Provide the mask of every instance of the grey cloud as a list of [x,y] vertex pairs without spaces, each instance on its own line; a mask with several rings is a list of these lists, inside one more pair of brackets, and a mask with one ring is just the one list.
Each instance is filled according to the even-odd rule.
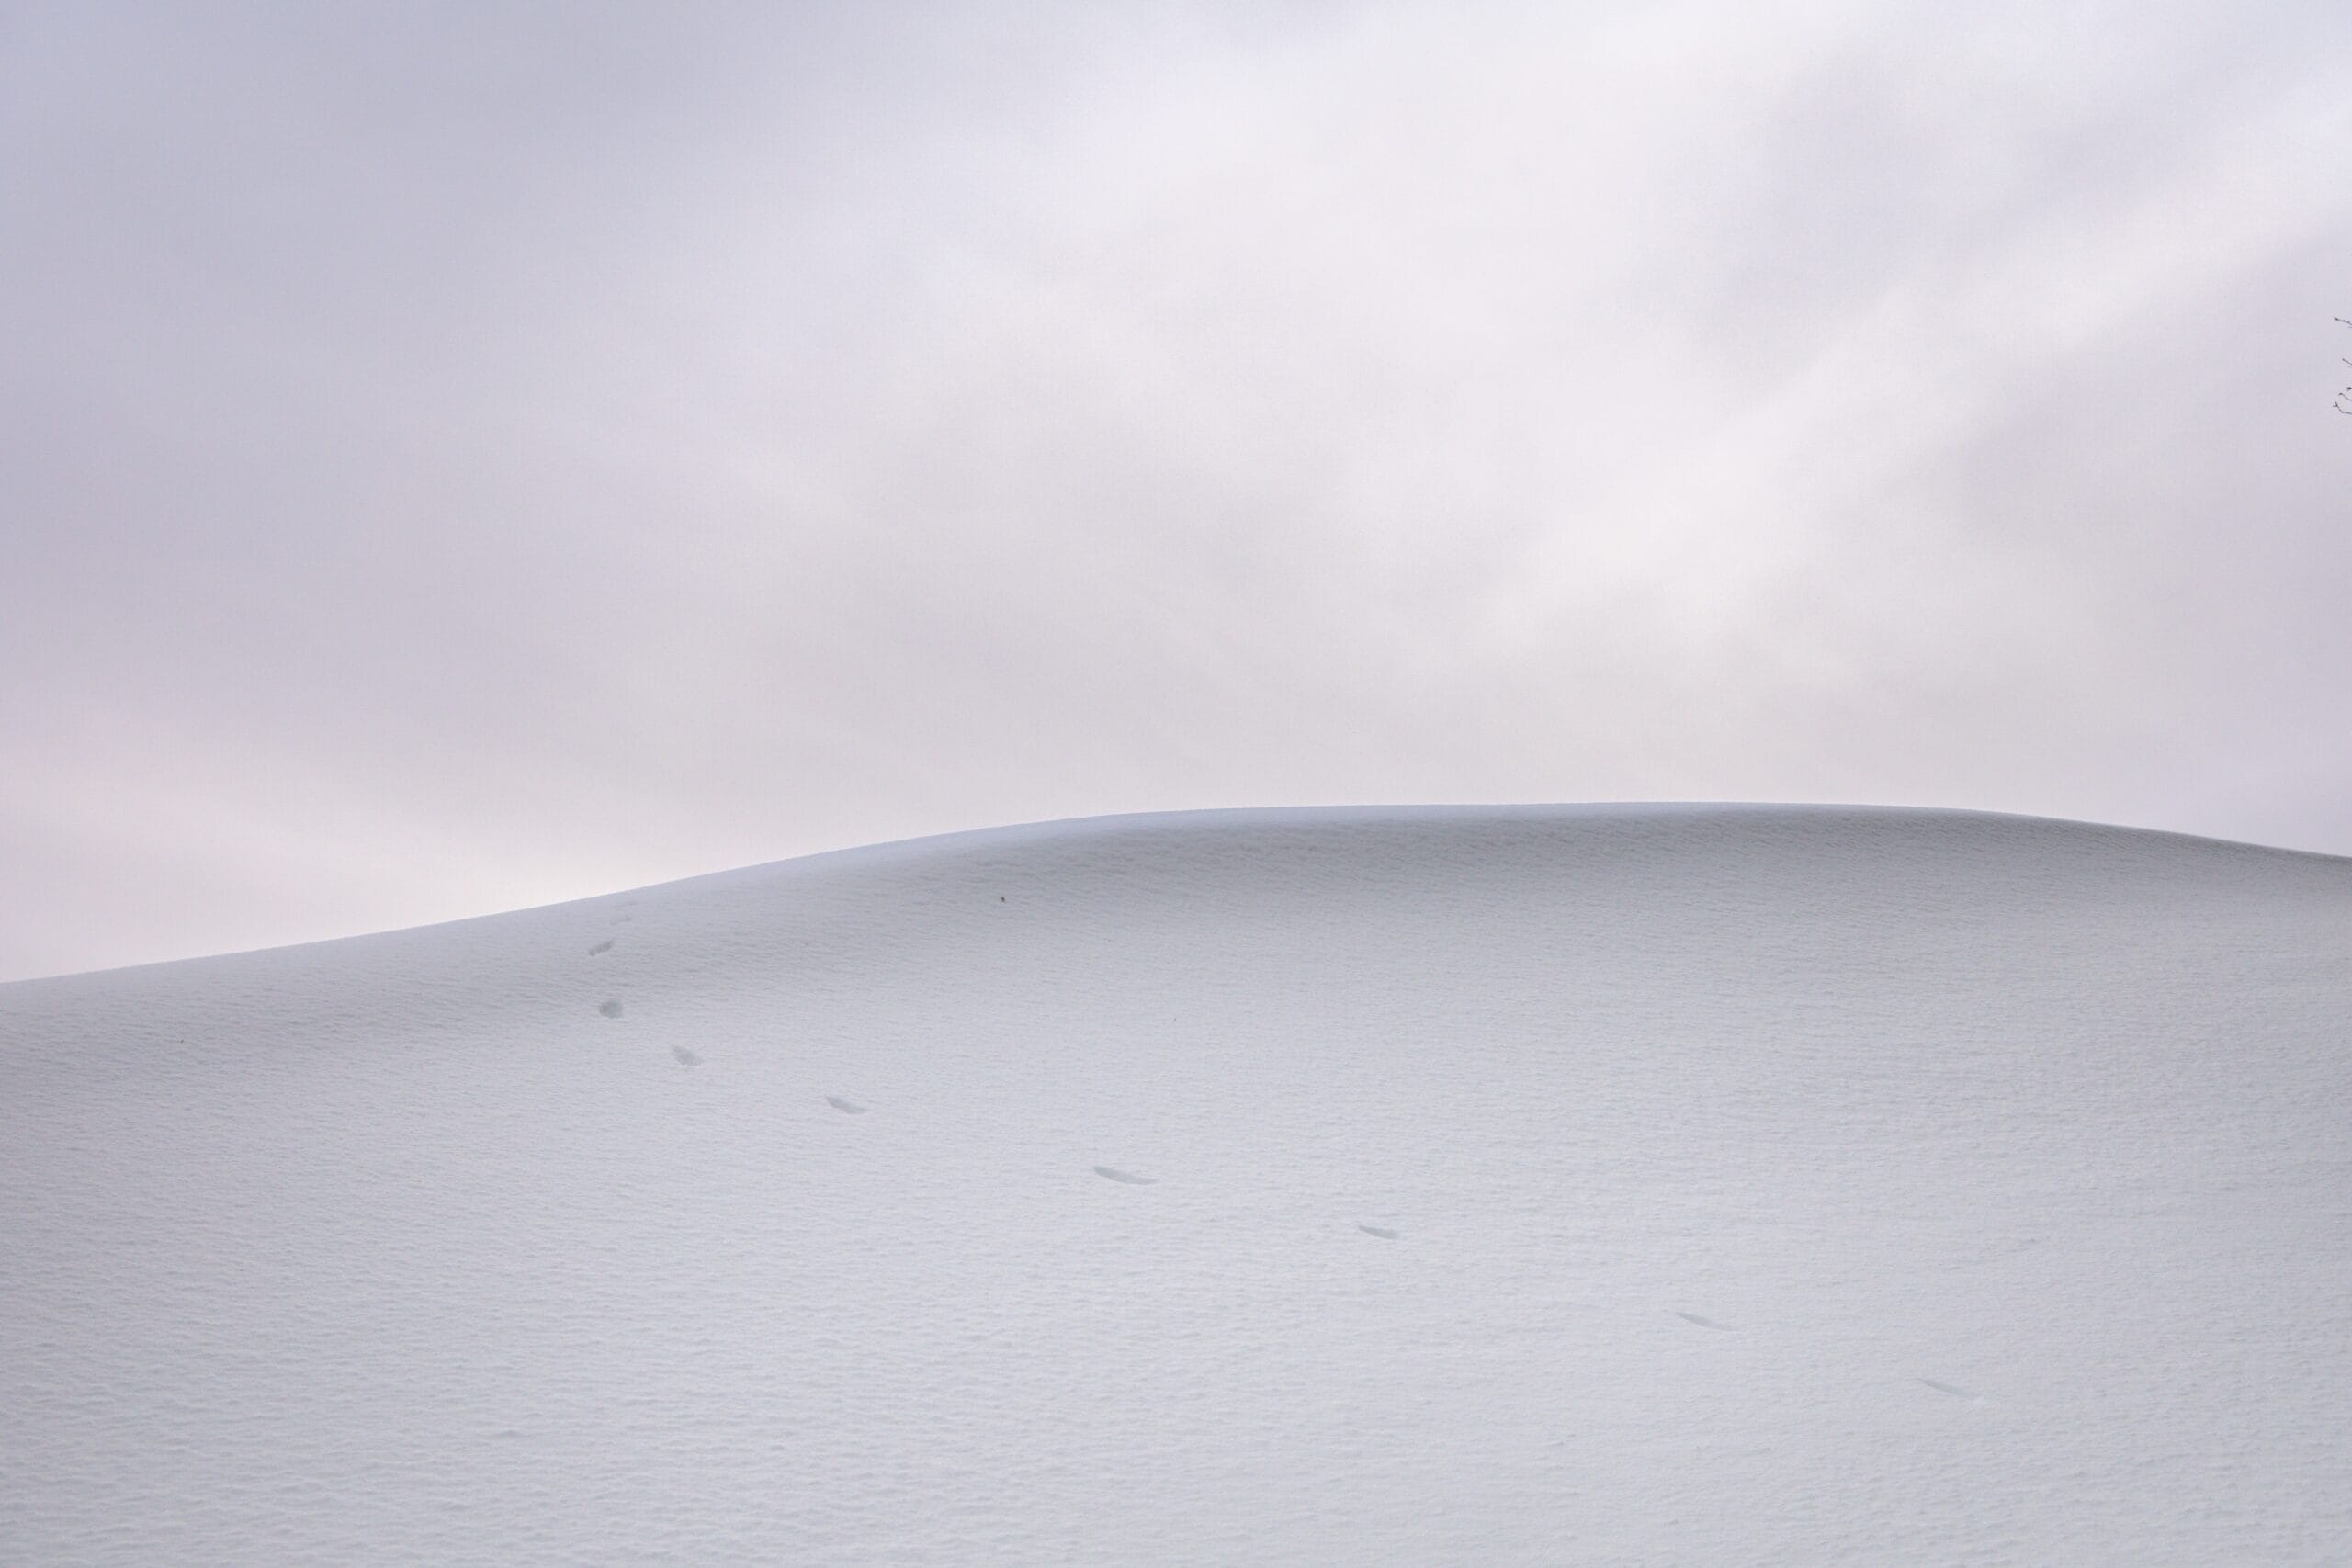
[[468,913],[888,836],[1082,811],[1394,799],[1843,798],[2040,810],[2346,851],[2343,502],[2352,435],[2330,409],[2352,208],[2340,178],[2352,51],[2323,8],[1789,6],[1759,6],[864,7],[61,7],[18,16],[0,60],[0,976],[130,961]]

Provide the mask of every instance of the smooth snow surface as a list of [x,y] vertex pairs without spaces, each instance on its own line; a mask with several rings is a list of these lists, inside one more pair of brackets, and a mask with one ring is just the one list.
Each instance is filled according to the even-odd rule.
[[1963,814],[1834,809],[1631,807],[1202,814],[1008,829],[820,857],[511,916],[296,949],[0,987],[0,1562],[33,1564],[2340,1564],[2352,1545],[2352,862],[2081,825]]

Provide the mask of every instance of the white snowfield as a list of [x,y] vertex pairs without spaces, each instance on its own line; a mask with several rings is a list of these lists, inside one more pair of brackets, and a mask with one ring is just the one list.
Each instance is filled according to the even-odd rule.
[[1594,807],[1214,813],[1060,823],[847,852],[509,916],[285,950],[0,987],[0,1562],[28,1565],[366,1564],[2338,1564],[2352,1561],[2352,862],[2082,824],[1959,813],[1833,808]]

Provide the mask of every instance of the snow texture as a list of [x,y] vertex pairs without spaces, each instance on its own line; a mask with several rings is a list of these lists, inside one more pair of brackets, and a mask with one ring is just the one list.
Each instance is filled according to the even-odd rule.
[[2352,1529],[2352,862],[2120,829],[1973,814],[1831,808],[1601,807],[1216,813],[1012,829],[823,856],[556,908],[352,941],[0,987],[0,1562],[51,1565],[323,1563],[2267,1564],[2343,1562]]

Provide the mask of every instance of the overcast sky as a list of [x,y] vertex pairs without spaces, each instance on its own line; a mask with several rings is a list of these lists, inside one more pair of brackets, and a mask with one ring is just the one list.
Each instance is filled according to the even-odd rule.
[[2080,817],[2352,853],[2352,419],[2333,412],[2352,314],[2352,25],[2340,4],[1340,4],[116,6],[19,0],[0,17],[0,977],[113,965],[483,913],[840,846],[966,827],[1125,810],[1283,803],[1715,799],[1928,803]]

